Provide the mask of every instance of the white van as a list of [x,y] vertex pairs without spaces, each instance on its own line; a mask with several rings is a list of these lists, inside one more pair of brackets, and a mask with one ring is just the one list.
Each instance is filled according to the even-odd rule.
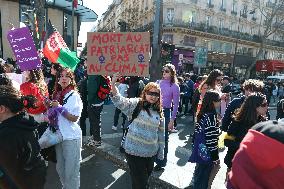
[[266,80],[266,81],[271,80],[272,80],[273,83],[284,82],[284,74],[279,74],[281,75],[268,76]]

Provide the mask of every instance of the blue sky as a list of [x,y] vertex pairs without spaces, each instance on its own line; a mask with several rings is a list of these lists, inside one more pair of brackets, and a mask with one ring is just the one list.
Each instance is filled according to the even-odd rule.
[[[83,0],[84,6],[85,6],[95,11],[98,16],[98,20],[100,19],[102,14],[107,10],[108,6],[109,5],[114,1],[112,0]],[[91,30],[97,23],[97,21],[95,22],[83,22],[81,25],[78,41],[79,42],[84,44],[86,42],[87,38],[87,32]]]

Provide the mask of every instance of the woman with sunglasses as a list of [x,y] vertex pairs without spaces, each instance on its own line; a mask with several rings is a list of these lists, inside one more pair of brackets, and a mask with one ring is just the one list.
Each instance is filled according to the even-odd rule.
[[197,152],[193,150],[193,153],[190,158],[188,162],[196,163],[196,165],[193,177],[193,189],[205,189],[210,188],[209,180],[211,176],[213,168],[218,167],[220,163],[218,151],[219,124],[217,112],[216,110],[220,107],[221,103],[220,102],[221,100],[217,91],[209,90],[205,94],[202,100],[201,108],[197,115],[197,121],[194,133],[193,143],[196,144],[202,141],[198,141],[198,137],[196,137],[199,133],[203,132],[205,136],[203,136],[205,140],[202,144],[206,146],[206,158],[202,157],[204,161],[197,160],[199,155],[201,157]]
[[[216,69],[215,69],[211,71],[208,76],[199,86],[197,91],[195,92],[193,100],[193,104],[192,104],[195,116],[198,115],[202,102],[202,100],[207,90],[213,90],[217,91],[222,97],[221,92],[221,86],[222,76],[223,74],[220,70]],[[216,111],[220,112],[219,110]],[[196,117],[195,118],[196,120]]]
[[165,118],[165,142],[164,157],[162,161],[160,160],[156,160],[156,164],[157,164],[154,169],[154,171],[159,171],[163,170],[166,165],[167,161],[168,145],[168,138],[169,140],[168,133],[170,131],[175,131],[174,128],[174,121],[175,121],[178,109],[180,97],[180,90],[177,81],[175,66],[171,64],[166,64],[163,68],[162,72],[163,72],[162,80],[158,81],[159,85],[161,89],[161,94],[163,110]]
[[231,169],[232,165],[232,160],[239,147],[241,142],[247,133],[249,129],[257,123],[266,120],[266,115],[268,108],[268,106],[266,98],[264,94],[257,92],[259,93],[253,93],[245,99],[245,100],[239,109],[237,109],[235,115],[234,113],[233,119],[228,129],[227,134],[228,135],[225,139],[225,144],[228,148],[228,150],[224,160],[224,162],[227,166],[229,171]]
[[132,183],[132,189],[144,189],[148,188],[148,179],[152,172],[154,165],[154,161],[156,157],[162,160],[164,157],[163,153],[164,147],[164,119],[160,102],[160,87],[155,83],[151,82],[147,84],[142,92],[141,98],[127,98],[120,95],[115,85],[118,75],[119,74],[115,74],[112,79],[112,100],[115,106],[121,110],[126,116],[132,120],[129,126],[129,129],[124,144],[125,153],[130,172]]

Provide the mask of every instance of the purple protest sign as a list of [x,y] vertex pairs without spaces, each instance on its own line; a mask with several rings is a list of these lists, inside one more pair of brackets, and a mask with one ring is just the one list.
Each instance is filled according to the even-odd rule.
[[11,30],[8,32],[7,37],[8,40],[12,49],[17,60],[17,63],[22,71],[31,70],[41,68],[41,61],[39,57],[32,37],[30,33],[29,28],[25,27],[21,28],[19,28]]

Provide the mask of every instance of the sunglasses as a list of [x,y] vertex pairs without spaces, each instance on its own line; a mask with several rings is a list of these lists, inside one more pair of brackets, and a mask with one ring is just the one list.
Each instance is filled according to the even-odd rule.
[[160,97],[160,93],[156,92],[152,92],[150,91],[146,93],[147,95],[156,97]]
[[170,73],[170,70],[165,70],[167,69],[163,70],[162,71],[162,72],[169,73]]
[[217,82],[221,82],[223,80],[221,79],[216,79]]
[[268,103],[263,103],[259,106],[263,107],[267,107],[268,105]]
[[212,100],[215,102],[220,102],[222,100],[220,98],[216,100]]

